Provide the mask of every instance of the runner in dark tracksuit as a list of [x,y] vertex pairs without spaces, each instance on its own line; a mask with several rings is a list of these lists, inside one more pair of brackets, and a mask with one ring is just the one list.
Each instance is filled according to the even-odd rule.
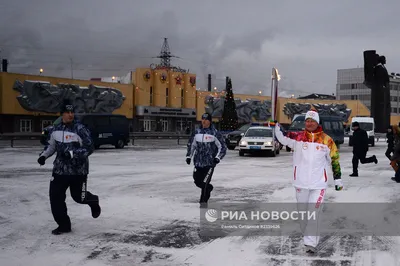
[[387,144],[387,149],[385,153],[385,155],[390,161],[391,157],[391,156],[394,151],[394,137],[393,130],[392,126],[388,126],[387,132],[386,135],[388,146]]
[[202,117],[202,126],[194,131],[189,140],[187,147],[186,161],[188,165],[191,163],[191,159],[193,156],[194,166],[193,179],[197,187],[201,188],[200,205],[202,207],[206,206],[211,194],[213,187],[210,183],[214,170],[215,166],[222,160],[226,153],[226,145],[222,135],[215,128],[212,124],[212,119],[211,115],[206,113]]
[[67,207],[65,202],[66,196],[66,191],[69,187],[71,195],[75,202],[82,204],[88,204],[91,209],[93,218],[97,218],[101,212],[98,195],[94,195],[87,191],[87,177],[89,170],[89,162],[88,158],[92,153],[94,149],[89,130],[82,124],[74,120],[74,106],[65,103],[62,112],[63,119],[61,124],[55,125],[50,134],[49,145],[41,154],[38,160],[39,165],[44,165],[47,158],[51,157],[54,153],[58,153],[53,163],[52,179],[50,183],[50,199],[51,209],[54,219],[59,226],[51,232],[57,235],[71,231],[71,222],[67,212]]
[[372,163],[374,162],[377,165],[378,161],[375,155],[374,155],[370,157],[366,157],[368,150],[368,137],[367,132],[359,127],[359,123],[358,122],[354,122],[352,123],[353,131],[353,135],[352,139],[353,145],[353,157],[352,159],[353,173],[349,175],[353,177],[358,177],[358,168],[359,162],[360,160],[361,164]]

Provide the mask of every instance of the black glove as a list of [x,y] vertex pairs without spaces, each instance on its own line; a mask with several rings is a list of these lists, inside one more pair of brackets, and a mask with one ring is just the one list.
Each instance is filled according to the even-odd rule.
[[191,162],[191,158],[186,158],[186,162],[189,166]]
[[216,164],[220,163],[220,159],[216,157],[214,159],[214,164]]
[[45,163],[46,157],[44,156],[40,156],[37,161],[40,165],[45,165]]

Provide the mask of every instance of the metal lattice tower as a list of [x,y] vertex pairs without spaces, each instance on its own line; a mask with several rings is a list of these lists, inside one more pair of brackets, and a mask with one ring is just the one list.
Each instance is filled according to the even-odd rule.
[[164,38],[164,40],[160,54],[159,58],[161,58],[160,66],[165,67],[171,67],[170,62],[170,58],[175,56],[172,56],[170,50],[167,38]]
[[161,51],[159,56],[152,58],[160,58],[160,64],[158,65],[152,64],[151,63],[150,68],[154,69],[161,68],[166,68],[174,71],[177,72],[187,73],[189,71],[179,67],[173,66],[171,64],[171,57],[180,59],[182,58],[171,54],[168,42],[168,38],[164,38],[164,41],[162,46]]

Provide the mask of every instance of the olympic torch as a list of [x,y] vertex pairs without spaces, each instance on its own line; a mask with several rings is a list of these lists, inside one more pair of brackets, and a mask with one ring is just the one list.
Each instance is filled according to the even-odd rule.
[[280,79],[280,77],[276,68],[272,68],[271,90],[271,105],[272,103],[271,110],[271,120],[274,121],[277,119],[277,109],[278,91],[278,82]]

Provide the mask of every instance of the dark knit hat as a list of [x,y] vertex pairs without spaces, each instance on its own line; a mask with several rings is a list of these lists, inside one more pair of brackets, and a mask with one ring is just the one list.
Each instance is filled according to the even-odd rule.
[[359,123],[357,122],[353,122],[352,125],[352,127],[359,127]]
[[61,107],[61,111],[60,111],[61,113],[68,112],[74,112],[74,108],[75,109],[73,104],[69,101],[64,101]]
[[212,118],[211,114],[207,113],[205,113],[202,115],[202,119],[209,120],[211,122],[212,122]]

